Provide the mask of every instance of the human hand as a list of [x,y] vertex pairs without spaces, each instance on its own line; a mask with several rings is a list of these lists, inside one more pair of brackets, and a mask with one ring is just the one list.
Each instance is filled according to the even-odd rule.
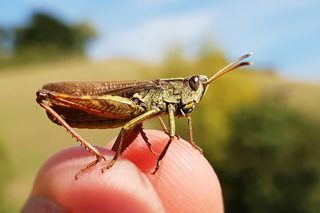
[[[119,158],[113,167],[103,173],[99,170],[108,164],[114,156],[114,152],[110,150],[115,140],[111,141],[104,148],[98,147],[99,151],[105,156],[106,160],[80,174],[77,181],[74,177],[75,173],[86,164],[94,160],[95,156],[85,151],[83,147],[72,147],[61,151],[54,155],[42,166],[36,179],[30,197],[23,209],[22,213],[29,212],[218,212],[223,212],[223,203],[220,185],[217,177],[207,160],[187,142],[182,139],[174,139],[162,161],[162,165],[155,175],[150,174],[154,169],[159,155],[152,155],[140,135]],[[161,153],[169,138],[165,133],[154,130],[145,130],[154,151]]]

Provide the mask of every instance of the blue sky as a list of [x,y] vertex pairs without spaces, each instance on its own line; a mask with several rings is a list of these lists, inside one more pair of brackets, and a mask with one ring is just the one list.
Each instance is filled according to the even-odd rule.
[[271,68],[277,70],[281,76],[295,80],[314,82],[320,82],[320,0],[273,0],[265,1],[247,0],[243,1],[229,0],[204,1],[188,0],[122,0],[114,1],[92,0],[66,0],[62,1],[50,0],[11,0],[9,1],[0,1],[0,26],[9,27],[26,23],[34,10],[47,12],[68,23],[88,22],[99,32],[99,38],[88,46],[88,55],[95,60],[102,60],[120,57],[143,61],[150,63],[159,63],[171,47],[182,44],[187,58],[195,55],[205,39],[211,39],[226,55],[231,61],[246,53],[255,52],[251,59],[257,68]]

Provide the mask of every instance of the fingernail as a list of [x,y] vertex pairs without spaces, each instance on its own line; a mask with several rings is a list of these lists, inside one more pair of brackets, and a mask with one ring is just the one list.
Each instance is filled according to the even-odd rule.
[[36,196],[38,197],[34,197],[30,198],[24,206],[21,212],[22,213],[35,213],[33,212],[42,213],[63,213],[67,212],[64,208],[58,205],[57,204],[46,197],[44,196]]

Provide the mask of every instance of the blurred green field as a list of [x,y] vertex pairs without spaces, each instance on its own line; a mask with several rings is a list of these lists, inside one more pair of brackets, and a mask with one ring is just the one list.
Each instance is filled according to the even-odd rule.
[[[12,172],[7,174],[0,174],[2,176],[11,175],[7,185],[5,200],[8,212],[16,212],[21,209],[31,190],[37,172],[46,159],[58,151],[71,146],[79,145],[62,127],[53,124],[47,117],[44,110],[36,104],[36,91],[46,82],[93,80],[115,80],[146,79],[170,77],[184,77],[195,73],[211,75],[223,66],[222,63],[215,66],[205,66],[192,62],[188,64],[170,63],[157,66],[152,66],[140,63],[121,60],[116,60],[103,63],[95,63],[87,60],[74,58],[66,61],[46,63],[15,67],[9,67],[0,71],[0,101],[0,114],[1,120],[0,135],[4,142],[4,148],[7,154],[9,166]],[[199,108],[211,108],[212,112],[209,118],[197,108],[192,116],[194,118],[193,125],[198,126],[206,125],[207,128],[201,128],[195,135],[195,142],[200,141],[200,145],[205,150],[215,148],[213,152],[223,158],[223,153],[219,152],[219,144],[209,144],[201,139],[201,131],[207,131],[211,128],[222,130],[212,138],[219,141],[228,138],[228,116],[238,109],[257,101],[262,97],[267,100],[276,102],[293,108],[313,119],[320,120],[320,97],[320,85],[286,81],[281,79],[271,72],[255,72],[244,70],[238,70],[223,77],[211,85]],[[119,129],[113,130],[77,130],[86,140],[95,145],[102,146],[111,139],[117,136]],[[186,134],[186,124],[182,124],[176,132],[184,138]],[[170,69],[174,69],[177,73],[173,75]],[[154,127],[151,122],[147,127]]]

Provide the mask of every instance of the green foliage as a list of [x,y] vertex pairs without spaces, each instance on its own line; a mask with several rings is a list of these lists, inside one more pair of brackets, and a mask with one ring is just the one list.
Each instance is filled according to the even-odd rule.
[[209,51],[207,46],[203,46],[204,50],[200,50],[201,56],[192,61],[185,59],[183,52],[183,48],[181,46],[177,46],[171,49],[168,53],[165,59],[163,69],[164,77],[168,78],[181,77],[185,77],[189,75],[201,74],[211,76],[220,69],[224,67],[227,63],[226,59],[222,53],[216,49],[210,49]]
[[[13,33],[10,34],[6,33],[6,38],[3,33],[0,32],[0,46],[2,55],[10,53],[14,53],[11,59],[0,57],[1,66],[21,64],[52,60],[59,60],[70,57],[77,56],[83,57],[85,54],[85,45],[91,40],[97,36],[95,31],[87,24],[82,23],[71,26],[67,25],[53,17],[43,13],[35,13],[27,26],[16,28]],[[5,49],[3,43],[10,41],[12,44],[11,51]]]
[[283,106],[260,103],[240,110],[231,117],[231,134],[227,145],[224,151],[227,157],[222,161],[212,161],[221,182],[224,194],[226,212],[311,212],[311,208],[315,212],[319,212],[320,207],[318,198],[313,196],[313,193],[318,190],[317,186],[319,183],[320,156],[318,152],[320,144],[319,124],[311,120],[299,113]]
[[9,161],[4,144],[4,142],[0,136],[0,190],[0,212],[7,212],[6,209],[7,211],[9,207],[7,204],[6,200],[7,190],[7,186],[9,182],[9,179],[11,175],[11,169]]
[[16,34],[16,52],[19,54],[24,51],[28,50],[30,48],[34,49],[35,47],[39,48],[43,48],[54,47],[63,53],[71,53],[84,54],[84,45],[86,41],[94,36],[93,30],[88,26],[83,24],[76,26],[71,27],[48,15],[40,13],[36,13],[33,17],[31,22],[28,26],[23,28],[17,29]]
[[64,51],[71,51],[70,46],[72,50],[74,48],[73,33],[71,29],[67,26],[59,21],[45,14],[35,14],[32,19],[30,25],[24,28],[17,29],[16,48],[17,54],[27,48],[34,46],[44,46],[56,44],[55,45],[60,48]]

